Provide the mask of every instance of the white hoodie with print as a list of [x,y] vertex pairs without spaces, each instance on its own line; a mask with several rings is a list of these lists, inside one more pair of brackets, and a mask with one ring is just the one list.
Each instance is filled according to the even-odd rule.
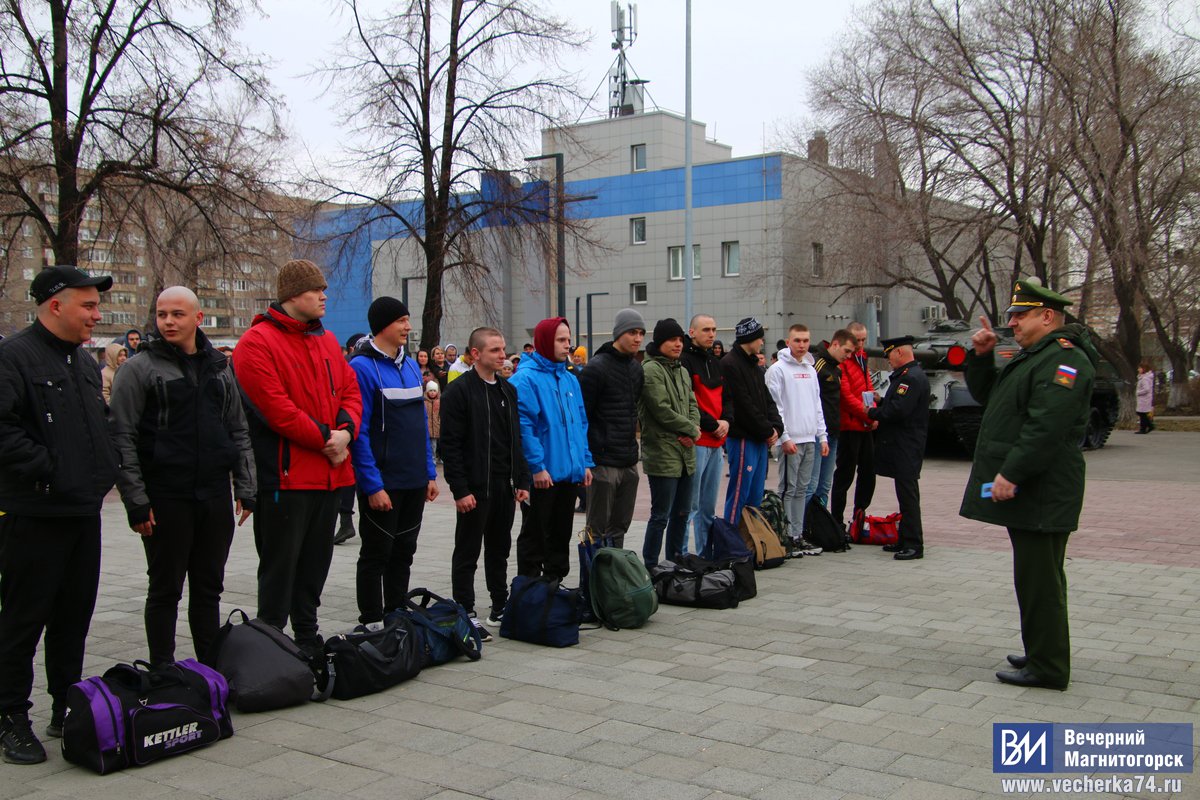
[[784,424],[784,432],[780,439],[781,443],[791,441],[798,444],[811,442],[824,443],[828,440],[820,395],[819,379],[811,353],[806,353],[802,361],[797,361],[787,347],[778,352],[778,360],[767,370],[766,383]]

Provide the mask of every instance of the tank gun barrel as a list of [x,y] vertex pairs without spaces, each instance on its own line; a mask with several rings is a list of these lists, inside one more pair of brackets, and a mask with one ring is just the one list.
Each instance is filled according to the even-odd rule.
[[[954,344],[940,349],[926,348],[914,348],[914,358],[924,369],[959,369],[965,361],[966,349],[960,345]],[[870,347],[865,350],[868,357],[886,359],[882,348]]]

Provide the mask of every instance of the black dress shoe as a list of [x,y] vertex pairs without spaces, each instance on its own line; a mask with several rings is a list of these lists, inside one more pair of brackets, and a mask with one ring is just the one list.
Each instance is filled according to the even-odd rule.
[[1010,654],[1005,657],[1009,664],[1018,669],[1021,669],[1027,666],[1028,662],[1028,656],[1024,655]]
[[1052,684],[1026,668],[1022,668],[1014,672],[997,672],[995,677],[1002,682],[1027,688],[1046,688],[1062,691],[1066,689],[1066,685],[1060,685]]
[[912,548],[905,548],[894,553],[893,559],[903,561],[921,559],[923,558],[923,550],[919,550]]
[[882,552],[893,553],[899,552],[903,548],[898,544],[888,544],[882,546],[881,548]]

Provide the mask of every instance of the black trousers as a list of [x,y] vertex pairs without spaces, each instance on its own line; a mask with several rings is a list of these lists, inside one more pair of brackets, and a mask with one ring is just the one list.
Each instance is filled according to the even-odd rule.
[[1013,549],[1014,583],[1019,609],[1023,644],[1029,660],[1027,668],[1053,685],[1066,687],[1070,679],[1070,643],[1067,598],[1067,580],[1064,568],[1064,562],[1069,533],[1063,532],[1052,533],[1008,528]]
[[423,486],[415,489],[386,489],[393,507],[388,511],[372,510],[367,496],[361,492],[358,496],[360,513],[359,531],[361,542],[356,571],[356,591],[360,622],[364,624],[383,620],[385,613],[404,606],[410,582],[412,564],[422,523],[427,489]]
[[570,573],[570,545],[578,487],[577,483],[561,482],[544,489],[532,488],[528,507],[522,509],[522,523],[517,542],[517,574],[530,577],[546,576],[561,580]]
[[899,510],[902,516],[899,526],[899,539],[898,543],[902,549],[914,549],[918,551],[923,551],[923,529],[921,517],[919,479],[915,478],[894,478],[896,496],[899,504]]
[[8,514],[0,517],[0,714],[23,713],[31,707],[34,656],[44,631],[44,660],[49,694],[55,707],[63,708],[68,687],[81,680],[85,643],[96,599],[100,568],[100,515],[77,517],[36,517]]
[[355,484],[337,489],[339,500],[339,514],[353,515],[354,511],[354,507],[356,492]]
[[831,513],[838,522],[844,522],[848,490],[857,475],[854,497],[854,508],[866,510],[872,501],[876,483],[873,431],[842,431],[838,436],[838,443],[831,501]]
[[255,543],[259,558],[258,581],[258,617],[282,630],[290,618],[295,638],[301,642],[311,642],[316,638],[318,629],[317,610],[332,558],[334,529],[337,518],[339,497],[337,490],[264,491],[258,495],[256,509],[253,516]]
[[197,658],[207,664],[209,651],[220,627],[220,599],[223,588],[224,571],[234,533],[233,500],[228,489],[222,497],[204,501],[151,499],[156,522],[153,534],[142,539],[147,561],[148,588],[144,614],[150,662],[156,664],[173,662],[175,658],[175,639],[178,608],[186,577],[189,589],[188,621]]
[[492,609],[502,611],[508,599],[507,563],[512,544],[511,532],[515,514],[515,503],[509,475],[492,475],[489,490],[478,489],[473,491],[477,506],[471,511],[457,514],[451,576],[453,599],[469,611],[475,611],[475,575],[481,550],[483,551],[485,580]]

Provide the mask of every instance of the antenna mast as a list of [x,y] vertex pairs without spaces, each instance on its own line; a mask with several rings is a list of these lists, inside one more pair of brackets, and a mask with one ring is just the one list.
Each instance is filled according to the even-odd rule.
[[644,84],[649,82],[639,79],[629,79],[629,67],[626,52],[626,46],[632,46],[637,37],[637,5],[632,3],[623,7],[619,0],[611,0],[611,28],[614,38],[611,48],[619,52],[616,61],[609,74],[609,118],[640,114],[644,107]]

